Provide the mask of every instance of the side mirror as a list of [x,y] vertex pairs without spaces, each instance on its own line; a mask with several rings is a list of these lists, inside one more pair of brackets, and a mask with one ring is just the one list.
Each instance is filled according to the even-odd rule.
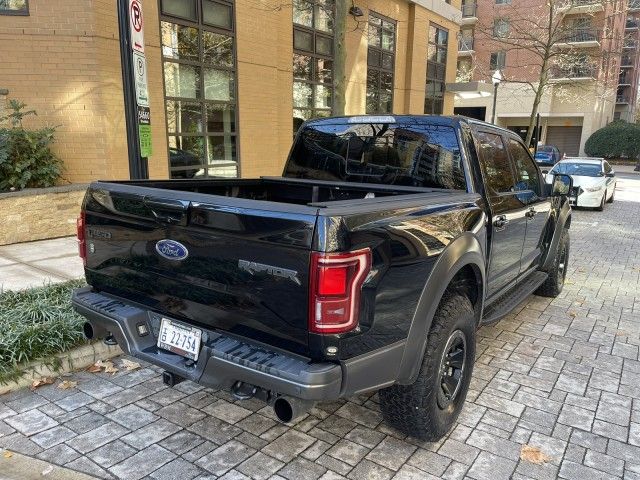
[[606,177],[611,178],[615,177],[615,172],[609,172],[611,173],[607,173],[606,176]]
[[549,171],[548,169],[544,169],[540,172],[544,175],[546,175],[550,172]]
[[553,178],[552,189],[551,196],[564,196],[569,195],[573,186],[573,181],[570,175],[563,174],[555,174]]

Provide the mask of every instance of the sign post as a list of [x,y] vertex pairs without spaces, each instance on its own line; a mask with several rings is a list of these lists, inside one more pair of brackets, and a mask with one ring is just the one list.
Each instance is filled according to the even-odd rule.
[[151,119],[149,105],[146,62],[144,51],[144,21],[141,0],[117,0],[124,97],[130,172],[130,179],[148,179],[148,157],[152,154],[151,135]]

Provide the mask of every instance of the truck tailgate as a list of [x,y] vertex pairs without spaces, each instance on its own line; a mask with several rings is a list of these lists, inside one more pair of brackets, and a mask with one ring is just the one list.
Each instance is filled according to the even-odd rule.
[[304,355],[308,353],[308,332],[307,325],[309,258],[317,216],[317,208],[295,205],[279,205],[275,203],[111,183],[97,182],[89,188],[84,205],[87,257],[85,270],[88,283],[96,289],[107,291],[146,305],[151,309],[170,318],[205,327],[221,330],[270,344]]

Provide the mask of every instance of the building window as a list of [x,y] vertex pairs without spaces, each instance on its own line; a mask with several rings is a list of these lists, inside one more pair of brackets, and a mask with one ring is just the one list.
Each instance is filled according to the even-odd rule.
[[0,15],[20,15],[25,16],[29,14],[28,0],[0,0]]
[[495,19],[494,24],[493,33],[494,37],[503,38],[507,37],[509,33],[509,29],[510,25],[508,19]]
[[396,32],[396,22],[370,12],[369,17],[368,40],[368,60],[366,102],[366,114],[383,113],[391,113],[393,109],[393,98]]
[[507,5],[511,4],[511,0],[495,0],[495,4],[498,5]]
[[448,40],[448,31],[431,23],[429,27],[428,40],[427,76],[426,81],[425,110],[425,114],[442,114],[445,87]]
[[506,52],[504,51],[497,52],[491,53],[490,60],[490,68],[493,72],[493,70],[501,70],[505,68],[506,62]]
[[161,0],[161,38],[170,169],[170,178],[231,177],[237,177],[239,160],[237,154],[236,67],[233,0]]
[[333,0],[293,0],[293,19],[294,23],[293,32],[294,49],[293,60],[293,124],[295,133],[303,122],[312,118],[327,117],[332,114],[334,93],[333,82],[333,27],[334,5]]

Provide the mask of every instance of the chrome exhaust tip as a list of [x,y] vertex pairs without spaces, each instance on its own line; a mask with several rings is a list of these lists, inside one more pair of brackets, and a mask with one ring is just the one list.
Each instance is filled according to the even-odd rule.
[[276,398],[273,404],[273,409],[276,416],[282,423],[289,423],[294,421],[308,412],[315,404],[315,402],[287,396],[281,396]]

